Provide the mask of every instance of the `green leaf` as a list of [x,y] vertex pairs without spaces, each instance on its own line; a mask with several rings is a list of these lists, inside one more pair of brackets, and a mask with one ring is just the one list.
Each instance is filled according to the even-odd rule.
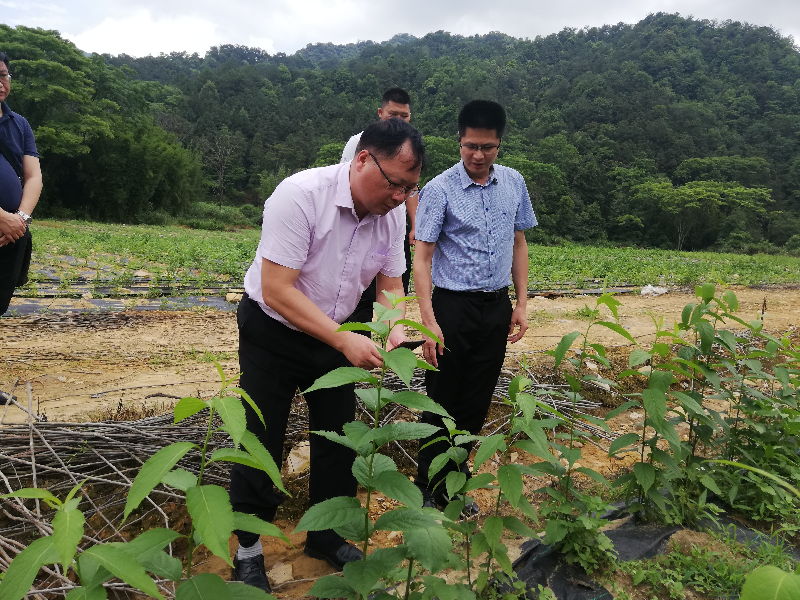
[[132,556],[136,558],[156,553],[164,548],[169,544],[179,538],[183,537],[180,533],[164,528],[154,528],[145,531],[136,537],[125,543],[118,543],[118,547]]
[[341,324],[337,331],[337,332],[356,331],[365,331],[372,332],[372,329],[368,325],[364,323],[352,322],[347,322]]
[[[373,480],[369,476],[369,466],[368,459],[362,456],[357,456],[353,464],[352,471],[359,484],[365,487],[375,487]],[[397,468],[392,459],[387,456],[376,453],[373,457],[373,461],[372,468],[373,478],[386,471],[396,471]]]
[[225,391],[230,393],[231,392],[239,394],[244,401],[247,402],[259,418],[262,424],[266,425],[263,415],[259,407],[255,403],[250,396],[246,391],[238,387],[228,387]]
[[357,382],[365,382],[375,386],[379,385],[378,379],[369,372],[361,368],[355,367],[339,367],[316,380],[312,386],[302,392],[304,394],[320,389],[337,387]]
[[377,549],[368,555],[364,561],[355,561],[346,564],[343,569],[345,581],[365,598],[367,597],[381,578],[391,572],[406,556],[406,547],[402,546],[391,548]]
[[555,360],[555,369],[559,366],[567,352],[576,338],[580,336],[580,332],[575,331],[563,336],[553,353]]
[[369,329],[374,332],[380,337],[385,339],[389,335],[390,331],[389,327],[386,323],[380,322],[371,322],[366,324]]
[[449,498],[454,498],[467,481],[467,475],[459,470],[447,473],[445,480],[446,491]]
[[317,580],[309,591],[308,595],[315,598],[342,598],[353,599],[356,595],[355,591],[343,578],[333,575],[327,575]]
[[636,344],[635,340],[629,332],[621,325],[617,323],[603,321],[599,321],[594,324],[599,325],[607,328],[617,333],[632,343]]
[[72,564],[78,545],[83,536],[85,519],[83,513],[76,509],[70,510],[66,510],[62,509],[57,511],[52,521],[53,531],[52,539],[60,557],[60,561],[66,573],[68,566]]
[[342,526],[365,514],[366,509],[362,508],[358,498],[341,496],[330,499],[311,506],[303,516],[294,531],[319,531]]
[[214,485],[203,485],[191,488],[186,493],[186,503],[188,511],[192,517],[194,526],[200,534],[204,544],[211,552],[232,566],[228,542],[234,527],[234,519],[227,489]]
[[131,512],[137,508],[140,504],[163,478],[175,465],[183,457],[192,449],[198,447],[190,442],[177,442],[158,451],[147,460],[139,471],[130,489],[124,512],[123,521],[127,519]]
[[705,283],[700,286],[696,286],[696,296],[701,297],[702,301],[707,303],[714,299],[715,293],[715,285],[711,283]]
[[119,548],[108,544],[91,546],[81,555],[89,557],[102,567],[119,579],[148,595],[164,600],[153,580],[147,575],[144,569],[138,561],[132,560],[130,554]]
[[423,394],[409,390],[405,390],[394,394],[391,399],[391,401],[411,409],[425,411],[446,417],[450,417],[446,410],[440,405],[427,396]]
[[601,484],[606,486],[610,486],[610,482],[603,476],[599,473],[590,468],[584,467],[579,467],[574,470],[587,476]]
[[218,575],[210,573],[203,573],[196,575],[180,584],[176,590],[175,595],[175,600],[233,600],[233,592],[230,586]]
[[434,518],[428,515],[409,508],[399,508],[384,513],[376,520],[375,527],[376,530],[394,531],[402,531],[406,533],[411,530],[416,529],[424,529],[439,526]]
[[421,490],[404,475],[394,470],[385,470],[373,479],[374,485],[377,489],[387,496],[399,501],[410,508],[421,509],[423,500],[422,494]]
[[666,393],[670,386],[675,376],[670,372],[655,369],[651,372],[648,384],[649,388],[665,392]]
[[717,332],[717,336],[720,343],[726,347],[733,356],[736,356],[736,339],[734,335],[729,331],[725,330],[721,330]]
[[161,482],[165,484],[185,492],[188,489],[197,485],[198,477],[185,469],[179,468],[171,471],[164,476]]
[[627,433],[614,440],[611,444],[609,448],[609,455],[613,455],[620,450],[629,446],[637,442],[640,438],[639,434],[635,433]]
[[652,486],[655,481],[655,475],[656,477],[655,469],[652,464],[639,462],[634,465],[634,473],[637,481],[642,487],[645,492]]
[[723,298],[728,307],[731,312],[735,312],[738,311],[738,300],[736,295],[733,291],[729,290],[723,294]]
[[246,428],[246,419],[244,407],[240,399],[230,396],[226,396],[221,398],[213,398],[209,404],[219,413],[221,419],[225,423],[226,429],[237,447],[241,442],[241,438]]
[[662,421],[666,415],[666,411],[667,409],[665,392],[648,388],[642,391],[643,405],[651,420]]
[[246,430],[241,441],[242,446],[261,464],[263,469],[271,479],[275,486],[288,495],[290,495],[284,487],[281,480],[280,470],[276,465],[272,457],[263,445],[253,433]]
[[0,596],[5,600],[20,600],[27,595],[41,566],[58,562],[60,556],[51,536],[37,539],[21,551],[11,562],[0,583]]
[[[109,571],[101,566],[90,556],[84,552],[78,556],[77,561],[81,576],[81,584],[88,589],[99,586],[104,582],[114,577]],[[123,546],[122,550],[124,550],[125,543],[112,543],[115,545]]]
[[145,570],[159,577],[162,577],[177,582],[181,580],[183,572],[183,566],[181,562],[178,558],[171,556],[160,550],[159,552],[151,553],[139,558],[138,560]]
[[785,572],[775,566],[765,565],[757,568],[747,576],[740,595],[741,600],[797,600],[800,596],[800,575]]
[[74,588],[67,593],[64,600],[107,600],[107,591],[105,587],[101,586],[96,586],[94,587],[82,587]]
[[176,404],[173,410],[174,416],[174,423],[176,424],[183,420],[196,414],[208,407],[208,404],[204,401],[198,398],[190,397],[184,397]]
[[239,582],[228,581],[226,584],[232,593],[233,600],[277,600],[275,596],[269,594],[258,588]]
[[0,496],[0,498],[19,498],[32,499],[36,498],[41,499],[48,500],[56,505],[60,505],[63,503],[50,492],[44,489],[36,488],[25,488]]
[[264,466],[248,452],[231,448],[217,448],[208,460],[209,463],[214,462],[231,462],[241,464],[259,470],[265,470]]
[[568,532],[567,524],[563,521],[555,519],[549,519],[546,524],[545,529],[545,534],[544,543],[552,545],[557,543],[564,539]]
[[369,388],[357,388],[355,391],[356,395],[361,399],[367,409],[373,412],[378,409],[379,393],[379,389],[371,387]]
[[425,438],[434,434],[442,428],[424,423],[398,422],[388,424],[373,430],[362,440],[362,444],[368,441],[374,440],[377,446],[380,447],[392,441],[408,440],[412,440]]
[[652,358],[652,353],[638,348],[633,350],[629,356],[629,367],[633,368],[637,366],[646,362]]
[[724,496],[714,480],[706,474],[700,478],[700,482],[707,488],[717,495],[717,496],[721,498]]
[[435,573],[449,565],[449,557],[451,553],[452,541],[446,530],[437,523],[432,527],[408,530],[403,532],[404,540],[411,553],[421,565],[431,573]]
[[430,338],[434,341],[439,345],[443,345],[440,339],[436,336],[428,329],[422,325],[418,323],[411,320],[405,319],[400,319],[395,322],[395,326],[398,325],[405,325],[410,327],[422,333],[426,336]]
[[491,550],[494,552],[502,536],[503,526],[503,518],[494,515],[487,517],[484,526],[484,533],[488,544]]
[[498,450],[503,451],[506,449],[505,438],[503,434],[494,434],[483,439],[475,455],[474,464],[474,470],[476,470],[494,455]]
[[715,331],[713,325],[707,321],[703,320],[697,324],[697,329],[700,335],[701,342],[700,345],[701,354],[708,355],[711,351],[715,339]]
[[406,348],[397,348],[387,353],[381,351],[385,365],[391,369],[407,386],[410,386],[410,382],[417,364],[418,359],[414,352]]
[[254,515],[233,511],[233,529],[254,533],[261,535],[279,538],[290,544],[292,543],[279,528],[273,524],[265,521]]
[[523,488],[523,480],[520,471],[512,464],[502,466],[498,469],[497,478],[499,484],[506,498],[516,510]]
[[504,528],[515,533],[526,537],[535,538],[537,537],[536,533],[529,527],[522,522],[519,518],[512,516],[507,516],[502,518]]
[[706,412],[696,399],[689,394],[675,391],[677,392],[670,392],[670,395],[677,399],[684,408],[688,411],[690,415],[694,414],[699,415],[705,415]]
[[464,487],[464,493],[477,489],[486,487],[488,485],[494,482],[495,476],[490,473],[482,473],[474,476],[469,479]]

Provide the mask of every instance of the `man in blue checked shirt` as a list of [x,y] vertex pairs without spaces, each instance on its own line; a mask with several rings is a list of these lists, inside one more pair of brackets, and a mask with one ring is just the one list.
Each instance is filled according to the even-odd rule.
[[[505,357],[507,342],[516,343],[528,329],[527,314],[528,251],[523,231],[537,225],[523,176],[513,169],[494,164],[506,124],[505,110],[497,102],[476,99],[462,107],[458,120],[461,161],[429,182],[421,192],[416,225],[414,279],[423,324],[439,337],[446,348],[427,339],[423,347],[424,358],[439,370],[426,373],[426,392],[453,416],[457,427],[477,435],[482,429]],[[443,481],[448,472],[460,469],[469,476],[469,470],[465,463],[459,466],[451,462],[429,480],[428,469],[432,460],[450,446],[445,442],[437,442],[419,451],[416,484],[422,489],[426,506],[446,505],[447,495]],[[440,417],[424,411],[421,421],[443,427]],[[478,513],[478,506],[472,502],[464,509],[468,517]],[[513,308],[507,288],[513,282],[517,304]],[[420,441],[420,448],[430,441],[432,437]]]

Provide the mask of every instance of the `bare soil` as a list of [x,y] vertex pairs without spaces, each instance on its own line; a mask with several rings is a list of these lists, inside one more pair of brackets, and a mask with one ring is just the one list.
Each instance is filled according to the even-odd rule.
[[[77,421],[113,418],[116,413],[143,416],[153,412],[166,412],[177,399],[188,395],[210,397],[219,389],[219,377],[206,352],[215,355],[229,376],[238,371],[236,318],[235,312],[129,312],[118,313],[51,314],[0,319],[0,389],[14,393],[22,403],[27,401],[23,383],[32,382],[32,410],[52,421]],[[509,348],[506,370],[517,372],[524,354],[528,366],[543,380],[552,375],[552,358],[542,352],[555,346],[563,335],[575,330],[585,331],[589,321],[579,315],[582,308],[595,306],[595,297],[535,297],[528,300],[530,328],[522,340]],[[279,515],[278,526],[290,537],[293,547],[275,539],[265,539],[265,558],[268,571],[280,563],[291,566],[291,582],[274,587],[277,597],[300,597],[307,592],[315,578],[333,571],[328,565],[305,556],[302,552],[305,534],[292,534],[296,521],[294,514]],[[746,320],[764,317],[765,329],[775,334],[796,333],[800,319],[800,290],[781,288],[759,289],[735,289],[739,302],[739,315]],[[693,293],[674,291],[658,297],[620,296],[619,321],[645,347],[654,340],[654,319],[663,318],[664,328],[671,329],[686,304],[694,301]],[[581,463],[611,477],[631,467],[635,458],[610,459],[602,449],[585,443]],[[630,346],[625,339],[604,327],[593,328],[590,340],[608,345],[613,364],[626,365]],[[643,420],[629,410],[612,420],[612,428],[619,432],[632,431]],[[229,577],[229,569],[219,558],[200,556],[201,568]],[[4,423],[26,422],[27,414],[12,407],[3,415]],[[373,548],[398,543],[401,538],[382,533],[373,540]],[[390,499],[372,500],[371,512],[377,514],[392,507]],[[478,493],[477,502],[487,512],[494,501],[489,491]],[[614,398],[602,395],[598,399],[608,406],[614,406]],[[411,305],[408,316],[416,320],[419,315],[416,305]],[[530,459],[520,452],[520,463]],[[511,540],[510,546],[517,547],[521,541]],[[232,538],[231,551],[237,547]]]

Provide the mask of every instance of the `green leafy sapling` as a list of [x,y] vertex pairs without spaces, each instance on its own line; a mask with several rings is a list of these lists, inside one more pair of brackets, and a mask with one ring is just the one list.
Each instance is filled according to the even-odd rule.
[[[218,461],[237,462],[265,471],[276,485],[283,490],[279,471],[268,452],[252,433],[246,430],[244,410],[240,399],[230,394],[238,394],[251,405],[263,423],[263,417],[247,393],[231,384],[236,378],[228,379],[219,364],[214,361],[222,381],[220,392],[208,401],[190,397],[181,399],[174,408],[175,424],[208,408],[207,433],[202,447],[190,442],[176,442],[159,450],[142,465],[130,488],[123,515],[123,522],[131,515],[158,485],[163,484],[184,493],[191,524],[189,536],[164,528],[150,529],[128,542],[115,542],[93,545],[78,554],[78,548],[84,533],[85,519],[76,496],[83,483],[74,487],[62,501],[45,489],[26,488],[1,497],[22,499],[39,498],[56,511],[52,521],[53,534],[36,540],[14,558],[0,584],[0,596],[5,600],[20,600],[27,595],[40,567],[58,562],[65,574],[72,569],[81,584],[66,595],[69,600],[104,600],[107,596],[104,582],[116,578],[147,595],[162,600],[164,596],[152,576],[176,583],[175,597],[179,599],[199,598],[198,590],[224,600],[274,598],[261,590],[235,582],[226,582],[216,574],[191,575],[193,555],[200,544],[230,565],[231,561],[228,544],[232,531],[238,529],[289,540],[277,527],[254,516],[233,511],[226,490],[220,486],[203,484],[203,474],[209,464]],[[220,448],[208,456],[208,446],[212,435],[219,430],[226,431],[234,443],[234,448]],[[185,571],[181,561],[163,550],[173,542],[185,537],[189,543]],[[200,465],[198,475],[176,465],[192,450],[199,452]],[[215,429],[215,415],[224,423]]]
[[[341,367],[319,378],[306,392],[355,383],[369,386],[357,389],[358,396],[374,417],[373,427],[359,421],[346,424],[342,433],[323,431],[313,432],[352,449],[356,454],[352,472],[367,494],[365,506],[355,497],[336,497],[312,506],[298,523],[296,531],[312,531],[332,528],[345,538],[361,544],[363,551],[363,560],[345,564],[342,577],[328,576],[317,580],[309,593],[320,598],[360,598],[398,594],[397,587],[390,591],[391,583],[404,579],[406,598],[412,593],[419,566],[432,575],[448,566],[457,565],[458,558],[452,553],[452,541],[442,523],[448,521],[439,510],[423,507],[422,492],[407,477],[399,473],[393,459],[378,452],[391,442],[429,437],[439,431],[438,427],[422,423],[397,422],[381,425],[380,411],[392,402],[417,411],[425,410],[448,418],[447,412],[427,396],[409,389],[394,392],[385,386],[386,374],[392,370],[408,388],[415,368],[432,369],[407,348],[387,349],[392,326],[408,326],[440,342],[431,332],[418,323],[400,318],[403,312],[397,306],[409,299],[383,291],[391,305],[391,309],[375,302],[376,321],[369,323],[347,323],[340,326],[341,331],[369,331],[377,338],[383,365],[378,375],[357,367]],[[402,531],[404,544],[368,553],[368,542],[373,531]],[[368,511],[371,496],[377,491],[401,503],[401,507],[384,513],[373,523]]]

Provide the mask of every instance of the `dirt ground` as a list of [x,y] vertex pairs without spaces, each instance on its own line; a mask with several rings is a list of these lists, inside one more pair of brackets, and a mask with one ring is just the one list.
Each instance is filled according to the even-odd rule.
[[[50,314],[0,319],[0,388],[27,404],[24,382],[32,383],[32,411],[54,421],[98,420],[118,410],[162,410],[183,395],[210,397],[219,389],[219,377],[206,352],[214,354],[229,375],[237,371],[237,333],[235,312],[209,311],[187,312],[127,312],[118,313]],[[563,335],[576,330],[585,331],[589,322],[578,313],[587,305],[594,309],[596,297],[532,297],[528,302],[530,327],[523,340],[509,348],[506,370],[516,371],[524,353],[527,362],[539,374],[553,360],[541,352],[556,345]],[[301,554],[305,534],[290,535],[294,548],[278,540],[266,540],[266,565],[275,582],[287,580],[274,588],[278,597],[300,597],[308,591],[314,579],[333,570],[325,564]],[[695,301],[693,295],[679,290],[658,297],[620,296],[619,320],[644,347],[653,341],[653,318],[663,317],[664,327],[670,329],[687,303]],[[740,304],[739,315],[746,320],[759,318],[765,305],[765,330],[779,334],[796,330],[800,322],[800,289],[772,288],[766,289],[735,289]],[[610,460],[602,450],[586,443],[581,463],[611,476],[633,463],[634,457]],[[626,354],[627,341],[601,326],[592,330],[591,341],[619,347],[620,354]],[[611,426],[620,432],[631,431],[642,418],[628,411],[615,418]],[[228,576],[228,568],[216,558],[202,559],[204,569]],[[2,414],[4,423],[26,422],[28,415],[14,407]],[[372,500],[371,510],[377,514],[392,507],[390,499]],[[276,523],[289,535],[296,524],[288,519]],[[477,501],[487,511],[494,498],[478,496]],[[399,542],[382,533],[377,546]],[[409,318],[419,318],[416,305],[409,306]]]

